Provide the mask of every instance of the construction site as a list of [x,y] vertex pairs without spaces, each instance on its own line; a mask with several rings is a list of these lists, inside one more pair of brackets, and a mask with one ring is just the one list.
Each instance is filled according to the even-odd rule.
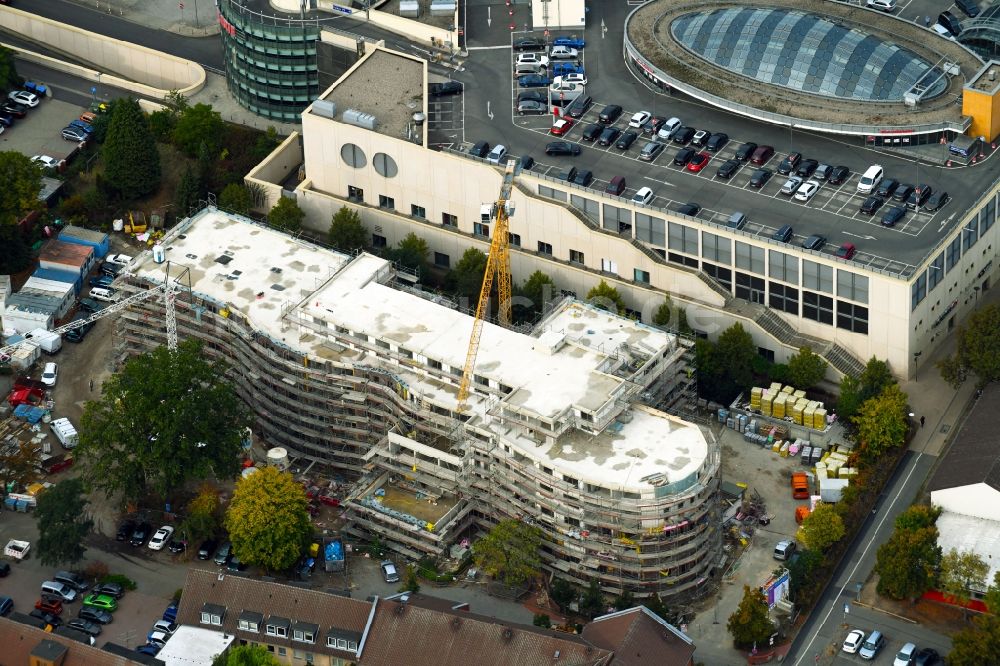
[[[322,506],[337,505],[337,517],[322,516],[325,529],[353,542],[378,537],[393,551],[412,559],[428,556],[460,559],[477,537],[502,518],[515,518],[538,525],[543,533],[542,561],[547,572],[584,585],[596,577],[605,593],[661,594],[665,599],[696,597],[719,562],[721,539],[717,492],[720,464],[718,445],[708,430],[654,408],[692,394],[693,342],[568,297],[555,304],[527,332],[490,321],[482,303],[476,315],[465,313],[418,289],[387,260],[365,253],[348,256],[208,207],[175,226],[150,253],[142,254],[115,283],[132,302],[115,321],[114,354],[117,361],[167,343],[168,327],[180,337],[203,340],[207,352],[226,360],[236,389],[257,416],[253,437],[258,449],[284,448],[288,465]],[[491,253],[481,301],[488,300],[495,275],[499,294],[509,293],[509,267],[503,274],[504,247]],[[172,299],[141,297],[150,290],[161,295],[166,285]]]

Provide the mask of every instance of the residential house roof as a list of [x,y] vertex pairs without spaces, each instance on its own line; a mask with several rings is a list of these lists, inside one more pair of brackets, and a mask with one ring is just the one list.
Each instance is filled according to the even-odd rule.
[[[6,617],[0,617],[0,643],[3,647],[0,662],[5,666],[29,666],[32,656],[57,663],[61,666],[131,666],[145,663],[125,656],[113,654],[104,650],[80,643],[71,638],[49,633],[30,625],[20,623]],[[65,658],[59,662],[57,657],[65,651]]]
[[1000,386],[992,384],[987,386],[970,411],[957,436],[952,439],[952,444],[938,464],[935,472],[928,485],[928,492],[980,483],[984,483],[1000,491],[1000,450],[997,446],[997,430],[996,415],[1000,410]]
[[644,607],[641,606],[598,617],[584,627],[582,637],[598,647],[614,651],[613,666],[644,666],[650,664],[661,666],[688,666],[693,663],[693,655],[696,649],[693,641],[680,631]]

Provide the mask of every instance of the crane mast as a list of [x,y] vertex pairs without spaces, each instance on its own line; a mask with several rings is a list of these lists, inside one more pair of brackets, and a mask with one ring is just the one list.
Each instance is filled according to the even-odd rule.
[[465,411],[472,381],[484,323],[487,316],[491,292],[494,280],[496,280],[499,299],[498,317],[501,325],[509,327],[511,322],[511,282],[509,248],[509,217],[515,212],[509,204],[514,178],[516,161],[509,160],[506,166],[499,196],[491,209],[491,216],[494,221],[491,244],[483,281],[480,292],[458,396],[458,412]]

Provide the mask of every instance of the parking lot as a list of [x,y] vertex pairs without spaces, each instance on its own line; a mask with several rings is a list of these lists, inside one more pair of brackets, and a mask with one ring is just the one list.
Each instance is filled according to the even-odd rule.
[[62,138],[59,131],[71,121],[76,120],[86,109],[57,99],[49,98],[42,100],[37,107],[28,110],[26,117],[18,119],[0,136],[0,141],[5,151],[16,151],[28,156],[39,155],[46,155],[62,161],[76,148],[76,144]]

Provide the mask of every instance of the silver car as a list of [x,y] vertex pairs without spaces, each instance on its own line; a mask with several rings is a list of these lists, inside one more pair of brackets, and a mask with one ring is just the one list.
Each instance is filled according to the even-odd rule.
[[548,113],[547,104],[534,100],[525,100],[518,103],[517,111],[519,115],[543,115]]
[[804,180],[797,176],[790,176],[785,182],[780,191],[784,195],[790,195],[794,194]]

